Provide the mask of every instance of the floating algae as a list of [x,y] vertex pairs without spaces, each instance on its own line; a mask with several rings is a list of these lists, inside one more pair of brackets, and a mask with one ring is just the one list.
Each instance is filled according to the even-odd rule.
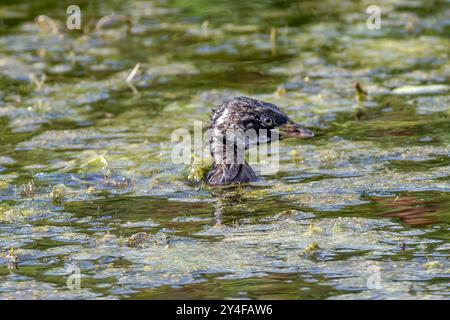
[[188,176],[188,180],[198,183],[200,182],[204,182],[206,180],[206,176],[210,169],[212,164],[212,160],[209,158],[207,159],[202,159],[199,163],[193,162],[190,167]]
[[59,184],[54,186],[53,187],[52,191],[50,194],[54,202],[59,203],[61,203],[67,193],[67,189],[65,185],[63,184]]
[[132,234],[134,235],[130,236],[127,242],[128,247],[135,247],[144,248],[153,245],[168,245],[170,240],[170,236],[165,233],[160,232],[156,234],[151,234],[144,232],[139,232],[141,233]]
[[315,225],[316,224],[311,223],[308,228],[308,231],[304,234],[311,236],[315,234],[322,234],[324,231],[324,229],[320,227]]
[[422,266],[426,269],[434,269],[439,268],[443,265],[439,262],[437,261],[431,261],[426,263]]
[[0,204],[0,222],[11,223],[26,220],[27,218],[34,217],[41,212],[30,209],[25,206],[21,205],[10,205],[4,202]]
[[305,253],[309,253],[310,254],[315,252],[319,250],[320,248],[318,244],[313,242],[313,243],[310,244],[306,246],[306,248],[304,250]]
[[7,181],[0,180],[0,190],[8,188],[10,185],[11,184]]
[[392,92],[393,94],[400,95],[425,95],[438,94],[442,94],[446,93],[450,91],[450,86],[446,85],[423,85],[419,86],[405,86],[397,88],[395,88]]
[[104,171],[108,168],[109,164],[104,155],[99,155],[93,157],[89,159],[80,166],[80,169],[84,172],[95,172]]

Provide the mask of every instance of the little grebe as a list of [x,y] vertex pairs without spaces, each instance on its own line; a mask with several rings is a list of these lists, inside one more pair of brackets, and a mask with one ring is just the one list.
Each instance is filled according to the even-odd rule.
[[[210,131],[211,131],[210,144],[210,151],[214,161],[211,169],[206,178],[208,184],[213,185],[224,185],[238,183],[246,183],[256,180],[256,174],[246,161],[237,161],[235,157],[229,159],[225,150],[226,142],[227,132],[232,131],[241,130],[245,132],[250,129],[254,129],[258,138],[257,143],[271,143],[272,129],[280,128],[280,139],[289,137],[300,138],[310,138],[314,136],[313,132],[301,125],[294,122],[283,112],[276,106],[269,103],[246,97],[235,97],[226,101],[212,112]],[[250,144],[247,140],[242,149],[249,149]],[[239,148],[234,144],[234,151]],[[264,137],[260,137],[259,134],[264,134]]]

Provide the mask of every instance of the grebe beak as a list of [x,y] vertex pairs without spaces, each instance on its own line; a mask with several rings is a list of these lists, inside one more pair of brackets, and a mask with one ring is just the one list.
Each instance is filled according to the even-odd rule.
[[280,130],[282,137],[294,138],[303,139],[310,138],[314,137],[315,134],[310,130],[303,126],[290,120],[289,121],[284,124],[284,125],[280,126]]

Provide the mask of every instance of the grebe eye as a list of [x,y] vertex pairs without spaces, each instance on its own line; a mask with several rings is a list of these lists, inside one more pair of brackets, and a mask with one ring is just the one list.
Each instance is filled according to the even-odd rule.
[[264,117],[263,119],[263,123],[268,126],[274,125],[273,124],[273,119],[270,117]]

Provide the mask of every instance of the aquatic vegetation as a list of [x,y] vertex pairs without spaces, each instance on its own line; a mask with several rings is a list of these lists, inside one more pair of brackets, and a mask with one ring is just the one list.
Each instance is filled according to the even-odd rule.
[[192,165],[191,165],[189,170],[188,179],[196,183],[201,183],[205,181],[206,180],[206,176],[210,169],[212,164],[212,159],[210,158],[205,158],[207,159],[202,158],[200,161],[194,159]]
[[37,190],[34,180],[30,180],[30,181],[22,185],[20,188],[22,196],[27,197],[32,197],[36,194]]
[[309,244],[304,250],[305,253],[313,253],[319,250],[320,248],[318,244],[313,242],[314,243]]
[[20,221],[26,221],[27,218],[34,217],[37,215],[41,214],[41,212],[37,210],[33,209],[29,209],[25,206],[18,206],[10,205],[4,202],[0,204],[0,222],[9,223]]
[[97,172],[102,171],[106,172],[107,167],[108,168],[109,164],[104,155],[98,155],[100,156],[95,156],[89,159],[85,162],[81,164],[80,169],[84,172]]
[[447,92],[450,91],[450,86],[444,85],[424,85],[422,86],[406,86],[395,88],[393,91],[394,94],[403,95],[421,95],[438,94],[442,94]]
[[8,269],[11,270],[17,270],[18,268],[19,257],[18,256],[16,251],[14,247],[10,247],[12,248],[8,251],[7,257],[9,261],[8,265]]

